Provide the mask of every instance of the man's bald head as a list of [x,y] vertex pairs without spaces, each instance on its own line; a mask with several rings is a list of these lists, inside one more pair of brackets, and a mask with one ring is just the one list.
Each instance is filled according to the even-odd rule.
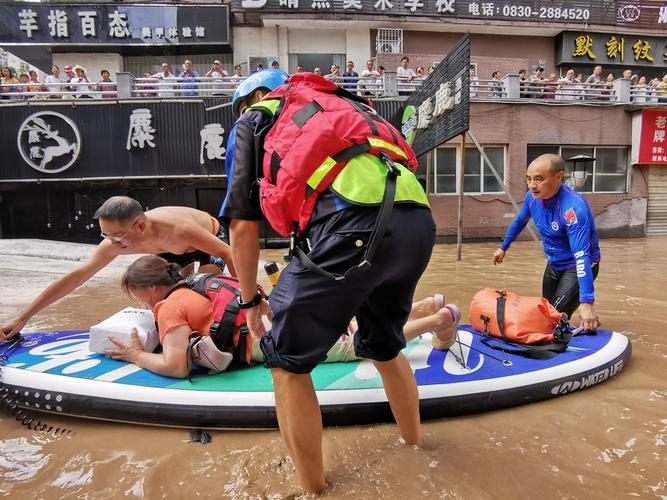
[[554,175],[560,172],[564,172],[565,170],[564,163],[561,157],[557,155],[553,154],[543,154],[534,159],[529,166],[529,168],[532,166],[543,165],[547,165],[551,174]]

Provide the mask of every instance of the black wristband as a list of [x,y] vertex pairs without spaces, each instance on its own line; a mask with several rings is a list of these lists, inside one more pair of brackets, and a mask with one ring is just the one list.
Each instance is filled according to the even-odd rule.
[[256,306],[260,304],[264,297],[262,293],[258,291],[255,297],[251,300],[247,302],[242,302],[241,295],[237,296],[238,305],[240,309],[248,309]]

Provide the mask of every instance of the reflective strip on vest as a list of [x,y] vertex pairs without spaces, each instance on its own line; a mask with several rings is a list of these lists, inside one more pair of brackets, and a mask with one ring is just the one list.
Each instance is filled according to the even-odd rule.
[[307,183],[311,189],[316,190],[322,180],[336,164],[336,162],[332,157],[327,157],[323,163],[316,169],[307,181]]
[[280,105],[280,100],[276,99],[270,99],[268,100],[260,101],[250,106],[246,107],[243,113],[245,113],[251,110],[257,110],[261,111],[263,110],[267,111],[271,115],[275,114],[275,109]]
[[395,145],[378,138],[370,137],[369,136],[368,141],[372,148],[376,148],[389,150],[395,154],[400,158],[407,159],[407,155],[405,153],[402,149]]
[[[382,160],[368,153],[364,153],[351,159],[346,166],[337,176],[331,185],[332,190],[342,198],[354,204],[369,205],[379,205],[382,201],[385,189],[388,168]],[[397,177],[395,202],[411,202],[428,207],[429,205],[428,198],[414,173],[400,163],[395,163],[402,174]]]

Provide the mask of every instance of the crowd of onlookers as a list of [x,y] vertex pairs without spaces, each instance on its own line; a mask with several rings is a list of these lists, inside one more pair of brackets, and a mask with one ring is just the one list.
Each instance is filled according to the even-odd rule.
[[[568,69],[561,78],[553,71],[547,77],[544,67],[538,66],[530,76],[525,69],[518,70],[519,86],[519,97],[551,100],[570,101],[582,100],[593,101],[608,101],[615,100],[613,90],[615,82],[620,79],[630,80],[631,88],[631,100],[638,103],[647,102],[667,102],[667,74],[660,79],[655,77],[649,81],[646,77],[635,74],[629,69],[624,70],[619,77],[609,72],[605,77],[602,66],[596,66],[591,74],[587,77],[581,73],[575,74],[574,69]],[[471,96],[498,98],[507,96],[507,92],[501,79],[500,71],[493,71],[490,80],[481,82],[476,76],[474,70],[471,70],[470,78],[471,86]]]
[[[6,67],[1,67],[0,100],[47,99],[116,98],[117,87],[108,70],[103,69],[97,81],[91,81],[84,67],[79,65],[72,66],[68,65],[63,68],[64,75],[58,65],[51,67],[51,73],[42,82],[35,70],[20,74],[17,79],[13,69]],[[236,64],[231,75],[225,70],[219,60],[214,60],[206,74],[201,74],[194,69],[191,60],[185,60],[180,71],[173,72],[170,64],[166,62],[162,63],[160,71],[156,73],[146,72],[135,81],[135,97],[177,97],[229,95],[245,76],[241,65]],[[348,60],[345,71],[341,72],[341,67],[333,63],[326,74],[318,67],[312,68],[312,72],[334,82],[351,91],[370,96],[380,96],[383,92],[383,75],[386,69],[382,66],[375,68],[375,60],[369,59],[360,74],[356,72],[354,62]],[[413,89],[433,71],[433,67],[428,67],[428,74],[423,67],[419,66],[414,70],[409,67],[409,58],[405,55],[401,60],[401,65],[396,69],[399,89],[402,95]],[[271,68],[280,68],[278,61],[272,61]],[[305,71],[304,67],[299,64],[296,69],[296,73]],[[254,71],[263,69],[260,64]]]
[[6,66],[1,68],[0,93],[5,94],[0,99],[5,100],[46,99],[79,98],[91,98],[95,97],[108,98],[115,98],[117,89],[116,84],[111,80],[109,70],[103,69],[100,73],[101,78],[96,82],[92,82],[89,78],[85,68],[79,65],[72,66],[68,65],[64,67],[64,76],[59,67],[55,64],[51,69],[51,74],[41,82],[35,70],[19,74],[17,79],[12,69]]
[[[13,70],[5,66],[0,69],[0,100],[84,98],[117,98],[117,87],[108,70],[102,69],[96,82],[90,80],[84,67],[65,65],[62,75],[59,66],[53,65],[50,74],[41,82],[35,69],[19,74],[17,78]],[[170,63],[163,62],[158,73],[146,72],[135,81],[134,95],[138,97],[221,96],[232,94],[240,81],[245,77],[241,65],[237,64],[230,76],[219,60],[214,60],[207,72],[201,76],[194,68],[191,60],[186,60],[179,71],[173,72]],[[613,85],[618,78],[612,73],[603,76],[602,66],[596,66],[592,74],[586,77],[570,68],[560,77],[553,71],[547,76],[544,67],[538,66],[530,76],[524,68],[518,71],[520,98],[530,98],[567,101],[584,100],[614,100]],[[383,76],[386,69],[382,66],[376,68],[374,59],[369,59],[360,74],[356,72],[354,62],[348,60],[345,71],[341,72],[340,66],[333,63],[326,74],[318,67],[312,68],[312,72],[336,83],[346,89],[367,96],[381,96],[384,92]],[[627,68],[620,77],[631,82],[631,99],[635,102],[667,102],[667,75],[648,81],[646,77],[637,75]],[[409,57],[403,55],[400,65],[396,70],[399,95],[408,95],[435,69],[432,65],[427,71],[420,65],[414,70],[409,67]],[[508,94],[499,71],[493,71],[490,80],[480,81],[472,68],[470,74],[470,97],[503,98]],[[306,70],[299,63],[296,68],[297,74]],[[272,61],[271,68],[280,68],[278,61]],[[254,71],[263,69],[260,64]]]

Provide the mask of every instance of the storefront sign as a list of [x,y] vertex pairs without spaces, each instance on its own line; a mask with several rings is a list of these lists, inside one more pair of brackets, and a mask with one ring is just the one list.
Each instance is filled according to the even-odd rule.
[[663,6],[655,3],[626,0],[497,0],[490,1],[477,0],[231,0],[232,12],[310,13],[321,14],[425,16],[441,19],[465,19],[519,21],[542,23],[553,23],[618,25],[641,28],[662,29],[667,28],[667,3]]
[[[229,130],[234,120],[230,106],[207,111],[207,107],[228,102],[228,99],[209,98],[205,101],[177,102],[159,101],[136,103],[131,101],[113,102],[43,101],[37,107],[31,104],[0,106],[2,117],[0,121],[0,181],[25,181],[70,179],[119,179],[137,177],[221,177],[225,175],[224,163]],[[395,101],[379,100],[373,105],[380,115],[388,119],[397,108]]]
[[17,136],[17,147],[20,155],[27,165],[40,172],[50,174],[62,172],[72,166],[78,159],[81,149],[81,136],[78,128],[72,120],[63,114],[53,111],[43,111],[32,114],[24,120],[19,128]]
[[44,103],[36,113],[35,106],[9,106],[0,108],[0,149],[4,158],[0,164],[0,180],[74,179],[150,177],[224,176],[225,143],[233,118],[229,106],[207,113],[205,106],[225,101],[221,100],[181,103],[175,102],[109,103]]
[[648,164],[667,165],[667,109],[663,110],[655,109],[646,109],[642,111],[642,117],[638,163],[643,164]]
[[428,77],[408,98],[399,118],[402,132],[418,156],[442,144],[452,138],[467,131],[469,127],[469,79],[470,57],[470,37],[467,33],[459,43],[438,65]]
[[628,34],[608,33],[573,32],[563,32],[558,35],[556,44],[557,48],[556,64],[577,64],[586,63],[607,66],[613,65],[663,67],[667,66],[667,38]]
[[207,6],[186,6],[95,4],[83,4],[71,5],[22,3],[0,5],[0,46],[22,45],[173,45],[229,44],[229,14],[227,5]]

